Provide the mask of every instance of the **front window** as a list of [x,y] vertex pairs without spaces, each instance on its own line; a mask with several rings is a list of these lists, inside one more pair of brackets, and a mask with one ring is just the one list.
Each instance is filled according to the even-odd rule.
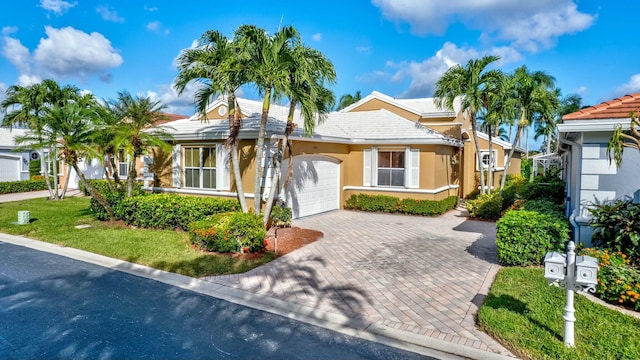
[[216,189],[216,147],[184,147],[184,163],[185,185],[187,187],[195,188]]
[[119,176],[127,176],[128,172],[129,166],[128,167],[127,157],[124,151],[120,150],[118,153],[118,172]]
[[[482,164],[482,169],[484,170],[488,170],[490,165],[492,169],[495,169],[497,165],[497,153],[494,149],[491,154],[489,151],[481,151],[480,155]],[[479,168],[476,170],[480,170]]]
[[405,185],[405,151],[390,151],[378,150],[377,173],[377,186],[388,186],[401,187]]

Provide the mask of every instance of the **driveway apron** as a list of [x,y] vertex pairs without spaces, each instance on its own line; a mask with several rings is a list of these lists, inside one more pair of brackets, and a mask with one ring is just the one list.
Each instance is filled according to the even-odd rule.
[[382,326],[418,334],[477,349],[510,355],[501,345],[475,327],[475,315],[485,296],[498,268],[496,255],[494,223],[469,220],[464,209],[456,209],[438,217],[424,217],[339,210],[295,220],[293,226],[321,231],[324,237],[302,248],[244,274],[207,277],[205,280],[302,305],[314,307],[324,312],[336,313]]

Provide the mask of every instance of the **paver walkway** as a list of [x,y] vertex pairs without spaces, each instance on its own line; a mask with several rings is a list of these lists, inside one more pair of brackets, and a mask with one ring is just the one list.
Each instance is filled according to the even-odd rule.
[[434,218],[339,210],[295,220],[292,225],[324,232],[324,238],[244,274],[206,277],[204,280],[314,308],[329,313],[337,313],[389,327],[475,348],[513,356],[492,338],[476,329],[474,318],[498,269],[495,245],[495,223],[468,220],[462,208]]

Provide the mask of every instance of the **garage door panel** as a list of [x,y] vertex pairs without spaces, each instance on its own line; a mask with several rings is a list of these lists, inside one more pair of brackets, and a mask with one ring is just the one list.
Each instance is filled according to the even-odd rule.
[[20,171],[21,159],[19,158],[3,156],[0,156],[0,182],[15,181],[20,180]]
[[[289,187],[285,191],[285,198],[288,204],[292,209],[294,218],[306,216],[337,209],[339,208],[339,163],[335,160],[318,156],[299,156],[294,159],[292,180]],[[287,169],[286,164],[282,170],[284,174]]]

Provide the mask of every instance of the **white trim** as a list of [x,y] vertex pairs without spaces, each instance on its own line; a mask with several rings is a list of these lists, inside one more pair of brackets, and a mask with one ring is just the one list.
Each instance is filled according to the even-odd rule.
[[344,186],[342,191],[349,190],[373,191],[386,192],[399,192],[404,193],[427,194],[435,194],[451,189],[456,189],[460,186],[455,184],[451,184],[435,189],[407,189],[405,188],[379,187],[349,186]]
[[[142,187],[143,190],[158,192],[175,193],[188,194],[201,195],[216,196],[233,197],[237,197],[237,193],[233,192],[223,191],[217,191],[213,189],[208,190],[189,188],[177,188],[155,187]],[[252,198],[254,197],[253,193],[245,193],[245,198]]]
[[419,121],[420,123],[421,124],[428,127],[429,126],[461,126],[464,124],[460,122],[439,122]]
[[581,132],[613,131],[619,126],[621,126],[623,130],[629,130],[631,119],[629,118],[621,118],[617,119],[610,119],[588,120],[567,120],[563,123],[557,125],[558,133]]

